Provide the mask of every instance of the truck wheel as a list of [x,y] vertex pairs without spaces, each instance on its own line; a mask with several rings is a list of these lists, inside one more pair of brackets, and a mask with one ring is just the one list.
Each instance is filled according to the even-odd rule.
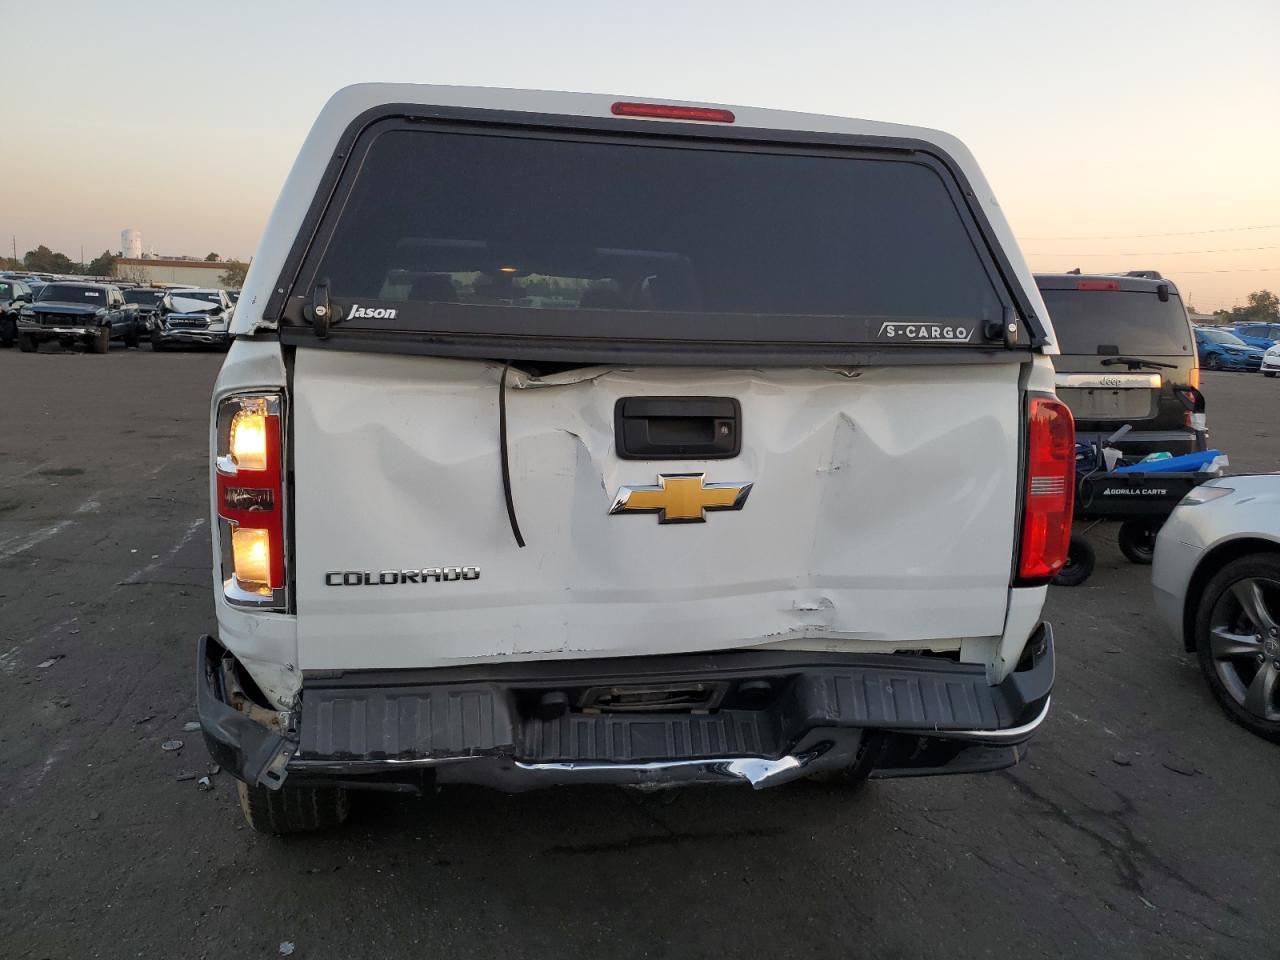
[[127,348],[138,348],[140,343],[140,337],[135,324],[124,337],[124,343]]
[[1051,582],[1056,586],[1076,586],[1085,582],[1093,571],[1096,561],[1096,555],[1092,546],[1083,535],[1072,534],[1069,541],[1068,556],[1066,562]]
[[340,788],[284,787],[275,791],[238,781],[237,786],[240,803],[245,819],[254,830],[262,833],[279,835],[323,830],[335,828],[346,820],[350,809],[349,792]]
[[99,329],[95,336],[90,342],[92,352],[96,354],[108,354],[110,347],[110,331],[108,327],[104,327]]
[[1155,540],[1160,526],[1138,521],[1127,521],[1121,524],[1118,535],[1118,545],[1123,555],[1133,563],[1143,565],[1151,565],[1153,561]]
[[16,336],[16,321],[10,317],[0,319],[0,347],[7,348],[11,348],[15,342]]
[[20,351],[29,353],[37,351],[38,347],[33,337],[29,334],[22,334],[19,338],[19,347]]
[[1276,632],[1280,616],[1280,555],[1273,553],[1254,553],[1228,563],[1206,586],[1195,609],[1194,634],[1200,667],[1210,689],[1229,718],[1257,735],[1280,743],[1280,633]]
[[153,333],[150,339],[151,347],[154,352],[161,352],[165,349],[157,335]]

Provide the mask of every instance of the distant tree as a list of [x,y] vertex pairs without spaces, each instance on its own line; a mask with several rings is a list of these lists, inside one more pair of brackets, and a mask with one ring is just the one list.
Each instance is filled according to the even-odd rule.
[[23,265],[28,270],[39,272],[66,274],[77,272],[75,264],[64,254],[56,253],[44,245],[40,245],[34,250],[28,251],[23,257]]
[[211,252],[205,256],[205,262],[216,262],[220,260],[220,258],[218,254],[214,252]]
[[1280,322],[1280,297],[1268,290],[1264,289],[1248,294],[1246,305],[1228,310],[1222,309],[1215,312],[1217,316],[1224,318],[1224,322],[1233,323],[1264,322]]
[[230,289],[240,289],[244,283],[248,268],[248,264],[237,261],[226,261],[226,268],[220,277],[220,283],[223,288]]
[[0,269],[7,270],[23,270],[23,265],[22,261],[11,257],[0,257]]
[[97,276],[108,277],[113,275],[117,257],[108,250],[104,250],[101,255],[92,260],[87,266],[86,273],[91,276]]

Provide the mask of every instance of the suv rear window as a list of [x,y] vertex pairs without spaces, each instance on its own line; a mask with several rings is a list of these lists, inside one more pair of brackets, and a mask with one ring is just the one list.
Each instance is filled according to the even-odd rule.
[[1062,353],[1097,355],[1100,345],[1106,345],[1122,355],[1159,356],[1187,355],[1193,353],[1189,324],[1182,303],[1175,294],[1163,303],[1155,292],[1042,289],[1041,293],[1049,313]]
[[[801,152],[699,142],[694,146],[632,141],[444,132],[400,127],[365,134],[354,151],[325,227],[302,268],[295,298],[304,299],[317,279],[328,281],[330,297],[367,304],[450,304],[447,330],[467,331],[465,307],[520,309],[501,316],[515,334],[538,335],[545,315],[610,310],[588,336],[704,339],[727,329],[742,341],[857,342],[879,328],[850,318],[960,324],[979,343],[981,321],[1000,318],[1008,295],[1002,295],[970,214],[941,165],[891,151]],[[395,328],[404,329],[433,314],[401,306]],[[348,320],[369,327],[367,311]]]

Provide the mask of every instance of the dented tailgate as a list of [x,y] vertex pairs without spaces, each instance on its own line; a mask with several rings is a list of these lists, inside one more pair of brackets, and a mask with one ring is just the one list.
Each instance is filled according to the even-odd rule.
[[[299,349],[293,374],[295,565],[299,665],[303,670],[434,666],[496,657],[553,658],[708,651],[778,642],[889,641],[998,636],[1003,630],[1014,545],[1021,406],[1017,363],[874,367],[851,372],[815,368],[756,370],[584,368],[538,378],[511,368],[506,386],[511,497],[527,546],[517,546],[504,502],[498,408],[501,365],[484,361]],[[616,447],[615,406],[621,397],[728,397],[739,403],[740,452],[725,460],[620,459]],[[704,522],[662,523],[656,513],[611,511],[624,487],[657,487],[660,475],[702,475],[704,484],[751,485],[739,509],[708,510]]]

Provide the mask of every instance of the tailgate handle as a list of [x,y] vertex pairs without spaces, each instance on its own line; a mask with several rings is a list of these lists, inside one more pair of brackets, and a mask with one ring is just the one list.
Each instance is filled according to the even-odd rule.
[[738,456],[741,448],[741,409],[738,399],[723,397],[623,397],[615,403],[615,452],[620,459],[667,460],[680,459],[726,459]]

